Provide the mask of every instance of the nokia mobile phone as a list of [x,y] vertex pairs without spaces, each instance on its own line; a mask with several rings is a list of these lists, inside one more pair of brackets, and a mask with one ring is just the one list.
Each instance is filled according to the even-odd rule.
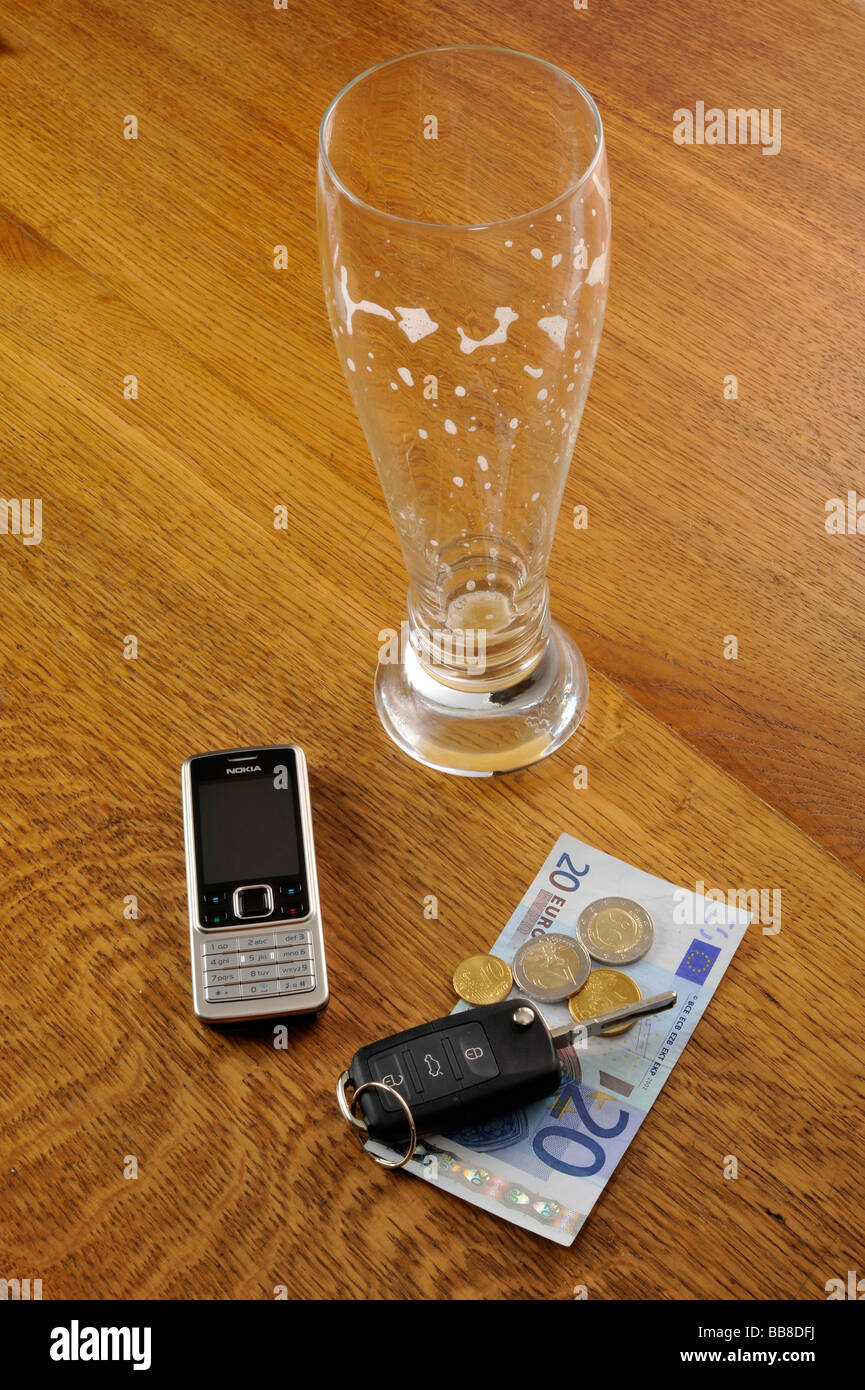
[[194,1011],[201,1020],[225,1023],[316,1012],[329,1002],[316,870],[306,760],[299,746],[281,745],[194,755],[183,763],[182,780]]

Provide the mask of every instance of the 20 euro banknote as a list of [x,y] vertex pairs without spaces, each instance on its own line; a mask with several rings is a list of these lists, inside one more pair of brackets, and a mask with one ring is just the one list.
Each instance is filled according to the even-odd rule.
[[[590,1038],[561,1052],[564,1080],[555,1095],[472,1128],[442,1136],[424,1137],[406,1169],[452,1194],[559,1243],[572,1243],[678,1060],[741,941],[751,918],[747,911],[679,888],[563,833],[491,950],[510,964],[521,944],[552,931],[574,935],[579,915],[588,904],[604,897],[626,897],[645,907],[654,921],[654,941],[647,955],[633,964],[616,966],[635,980],[644,998],[673,988],[678,994],[676,1008],[643,1019],[618,1036]],[[551,1028],[570,1021],[566,1003],[540,1006]],[[372,1140],[365,1146],[373,1153],[393,1158],[396,1154]]]

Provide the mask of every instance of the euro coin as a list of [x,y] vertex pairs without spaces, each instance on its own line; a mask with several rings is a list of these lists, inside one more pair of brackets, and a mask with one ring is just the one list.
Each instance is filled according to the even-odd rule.
[[453,987],[458,996],[466,1002],[475,1006],[497,1003],[506,999],[512,987],[513,979],[511,971],[506,962],[493,955],[479,954],[465,959],[457,966],[453,976]]
[[591,961],[584,947],[574,938],[556,932],[526,942],[517,952],[513,964],[513,977],[518,988],[536,1001],[547,1003],[563,1002],[580,989],[590,975]]
[[[569,1013],[576,1023],[583,1022],[614,1009],[637,1002],[643,997],[637,983],[622,972],[606,968],[594,969],[581,989],[568,1000]],[[604,1030],[603,1036],[611,1036],[627,1031],[634,1022],[617,1025]]]
[[625,898],[607,897],[589,904],[580,915],[577,926],[577,936],[592,958],[603,964],[618,965],[632,963],[646,954],[653,944],[654,930],[652,919],[648,912],[637,903]]

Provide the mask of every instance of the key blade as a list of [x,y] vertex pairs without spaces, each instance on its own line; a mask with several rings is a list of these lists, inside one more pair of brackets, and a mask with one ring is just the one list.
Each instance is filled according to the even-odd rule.
[[595,1036],[602,1033],[607,1028],[617,1024],[631,1022],[639,1017],[664,1011],[676,1005],[678,997],[676,991],[670,990],[607,1012],[581,1022],[563,1026],[549,1030],[557,1049],[565,1047],[577,1037]]

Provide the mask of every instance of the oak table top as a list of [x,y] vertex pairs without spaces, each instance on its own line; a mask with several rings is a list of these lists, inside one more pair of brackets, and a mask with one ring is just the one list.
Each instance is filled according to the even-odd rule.
[[[3,926],[0,1276],[41,1277],[44,1297],[269,1298],[281,1283],[299,1298],[569,1298],[579,1282],[596,1298],[823,1297],[826,1281],[861,1266],[861,982],[865,957],[865,782],[863,538],[827,530],[827,503],[863,489],[864,13],[855,0],[732,0],[726,4],[455,0],[410,8],[390,1],[191,6],[147,0],[0,0],[0,493],[43,500],[42,542],[0,534]],[[445,42],[494,42],[559,62],[594,93],[605,122],[613,201],[612,280],[606,327],[549,570],[554,612],[579,639],[591,669],[590,709],[581,736],[534,769],[488,782],[441,777],[403,758],[381,732],[371,697],[379,631],[403,619],[405,575],[377,479],[335,357],[320,290],[314,218],[316,135],[323,108],[348,78],[387,56]],[[674,882],[782,890],[782,931],[749,930],[689,1048],[572,1248],[563,1249],[362,1159],[333,1102],[334,1079],[360,1042],[448,1011],[453,964],[492,942],[562,830]],[[290,739],[308,750],[332,999],[278,1051],[268,1027],[218,1034],[193,1018],[189,986],[179,767],[189,752]],[[782,148],[675,143],[674,112],[712,107],[781,110]],[[271,525],[277,504],[288,506],[288,530]],[[571,526],[576,505],[588,507],[588,529]],[[722,1176],[728,1154],[738,1157],[738,1181]]]

